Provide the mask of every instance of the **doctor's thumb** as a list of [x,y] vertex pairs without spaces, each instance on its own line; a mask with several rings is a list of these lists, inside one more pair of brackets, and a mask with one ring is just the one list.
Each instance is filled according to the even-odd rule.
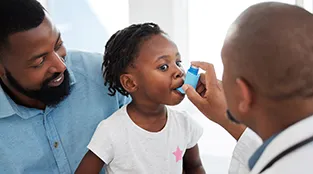
[[191,102],[197,107],[199,106],[200,103],[201,105],[202,98],[196,91],[193,87],[187,84],[184,84],[182,87],[182,88],[185,92],[186,95]]

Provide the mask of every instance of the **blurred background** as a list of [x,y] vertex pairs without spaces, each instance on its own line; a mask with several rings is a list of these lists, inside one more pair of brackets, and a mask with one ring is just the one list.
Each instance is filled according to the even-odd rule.
[[[218,78],[221,79],[223,69],[220,54],[223,41],[229,26],[241,12],[251,5],[267,1],[261,0],[242,0],[238,1],[230,0],[127,0],[39,0],[46,8],[52,17],[52,19],[61,32],[65,45],[69,49],[76,49],[103,53],[105,43],[113,33],[133,23],[152,22],[159,24],[162,29],[169,34],[172,39],[177,45],[182,56],[184,65],[187,70],[190,61],[197,60],[206,61],[214,64]],[[204,129],[204,133],[199,142],[201,157],[207,173],[219,174],[223,174],[227,173],[230,161],[236,142],[225,130],[207,119],[186,99],[181,104],[175,107],[187,110],[197,122],[202,125]],[[295,4],[304,8],[311,12],[313,7],[312,0],[278,0],[283,3]]]

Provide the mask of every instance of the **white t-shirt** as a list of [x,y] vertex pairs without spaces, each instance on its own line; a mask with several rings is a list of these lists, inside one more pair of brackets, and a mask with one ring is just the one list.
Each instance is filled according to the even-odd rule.
[[186,149],[190,149],[196,145],[203,132],[203,130],[187,113],[167,108],[167,122],[164,128],[158,132],[150,132],[141,128],[134,123],[129,116],[126,110],[127,106],[124,106],[107,119],[100,122],[88,146],[90,150],[106,163],[105,167],[108,174],[182,174],[182,157],[184,156]]

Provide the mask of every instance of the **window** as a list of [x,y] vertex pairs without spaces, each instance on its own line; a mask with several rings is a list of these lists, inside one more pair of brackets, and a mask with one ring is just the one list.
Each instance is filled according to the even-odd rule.
[[95,52],[99,52],[103,53],[105,44],[109,37],[118,30],[128,25],[128,0],[116,0],[112,1],[94,0],[41,0],[43,1],[47,1],[48,10],[51,16],[53,21],[61,32],[64,43],[67,48],[85,50]]

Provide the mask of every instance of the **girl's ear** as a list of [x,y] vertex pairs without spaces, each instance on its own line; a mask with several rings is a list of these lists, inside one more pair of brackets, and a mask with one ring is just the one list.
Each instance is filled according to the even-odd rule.
[[137,91],[138,87],[136,82],[136,78],[132,75],[130,74],[122,74],[120,77],[120,82],[123,87],[127,92],[131,94],[132,93]]

